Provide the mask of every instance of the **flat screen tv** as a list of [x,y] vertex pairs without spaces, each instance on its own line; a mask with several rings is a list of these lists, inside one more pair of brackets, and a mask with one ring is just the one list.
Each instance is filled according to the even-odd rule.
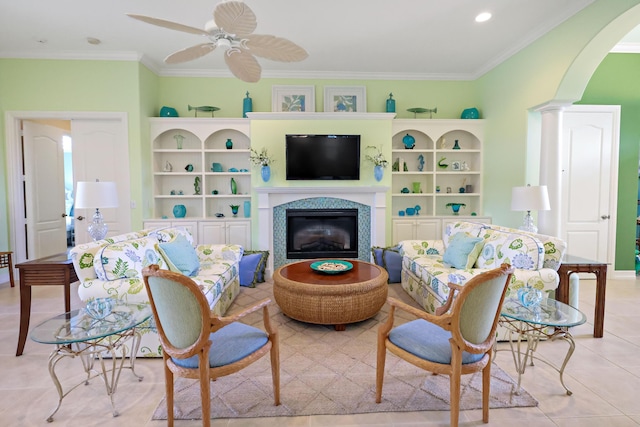
[[334,135],[286,134],[286,180],[360,180],[360,135]]

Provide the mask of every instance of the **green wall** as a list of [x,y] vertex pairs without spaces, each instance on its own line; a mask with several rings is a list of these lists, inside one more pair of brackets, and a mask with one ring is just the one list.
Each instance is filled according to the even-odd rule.
[[640,146],[640,81],[638,77],[640,73],[640,54],[609,54],[596,70],[587,86],[580,104],[621,105],[621,123],[619,153],[617,228],[616,245],[616,268],[623,270],[633,270],[635,265],[635,238],[637,207],[639,154]]

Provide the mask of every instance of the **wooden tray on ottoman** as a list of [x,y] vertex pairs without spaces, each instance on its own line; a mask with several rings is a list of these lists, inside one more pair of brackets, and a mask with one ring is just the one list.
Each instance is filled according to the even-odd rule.
[[273,290],[275,300],[285,315],[297,320],[314,324],[335,325],[335,330],[344,330],[346,324],[365,320],[377,314],[386,301],[388,290],[386,270],[374,264],[362,261],[348,259],[353,268],[343,273],[329,274],[315,271],[311,268],[311,264],[320,260],[307,260],[284,265],[277,269],[273,276],[274,285]]

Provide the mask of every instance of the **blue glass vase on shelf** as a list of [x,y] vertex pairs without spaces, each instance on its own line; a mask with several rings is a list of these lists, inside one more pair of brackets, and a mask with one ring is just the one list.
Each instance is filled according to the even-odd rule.
[[406,149],[413,149],[415,145],[415,138],[409,134],[407,133],[402,139],[402,141]]
[[173,213],[175,218],[184,218],[186,215],[187,210],[186,209],[185,205],[180,204],[173,206]]

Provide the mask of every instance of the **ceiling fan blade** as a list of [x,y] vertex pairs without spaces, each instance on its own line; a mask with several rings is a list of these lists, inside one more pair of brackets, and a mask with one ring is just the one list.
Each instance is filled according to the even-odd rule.
[[254,34],[243,37],[247,40],[245,44],[247,48],[252,54],[272,60],[284,62],[295,62],[305,60],[308,56],[307,51],[301,47],[287,39],[270,35],[262,35]]
[[142,15],[132,14],[127,14],[129,17],[154,25],[170,29],[189,33],[199,35],[205,36],[209,36],[209,33],[201,29],[157,18],[150,17]]
[[213,51],[217,46],[213,43],[204,43],[187,48],[173,53],[166,57],[164,61],[168,64],[173,64],[185,62],[197,59]]
[[225,60],[231,72],[239,79],[243,81],[253,83],[259,81],[261,76],[261,67],[254,56],[244,50],[236,49],[231,49],[224,54]]
[[249,34],[253,32],[257,26],[256,16],[250,8],[242,1],[223,1],[217,5],[213,12],[214,20],[218,28],[223,30],[228,33],[235,34]]

